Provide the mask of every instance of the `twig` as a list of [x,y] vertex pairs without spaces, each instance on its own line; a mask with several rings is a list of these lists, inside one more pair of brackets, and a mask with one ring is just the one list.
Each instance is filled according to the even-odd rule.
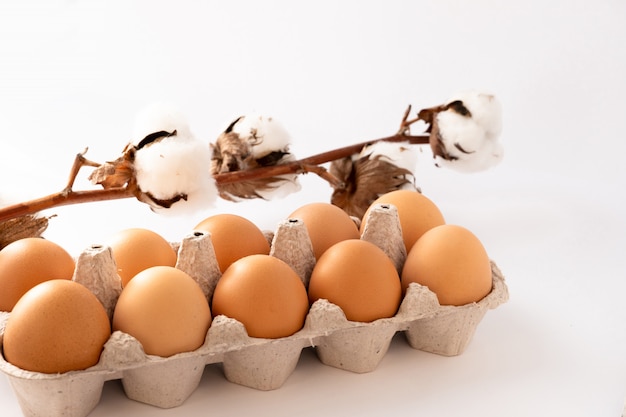
[[60,206],[100,201],[112,200],[133,197],[134,195],[131,190],[125,187],[121,188],[104,189],[83,191],[63,191],[36,199],[8,206],[0,209],[0,221],[4,221],[24,215],[31,214],[47,209]]
[[[225,184],[254,179],[264,178],[293,173],[299,174],[307,172],[316,172],[311,167],[326,163],[358,153],[363,147],[380,141],[397,142],[407,142],[411,144],[428,144],[428,135],[415,136],[399,133],[394,136],[368,141],[318,154],[296,161],[284,164],[244,171],[237,171],[229,173],[214,175],[215,181],[219,184]],[[21,216],[35,213],[48,209],[60,206],[135,197],[135,193],[128,187],[80,191],[74,191],[67,187],[63,191],[36,199],[0,208],[0,222]],[[403,121],[400,132],[405,133],[409,130],[402,128],[407,120]],[[76,168],[72,166],[72,174],[75,173]]]

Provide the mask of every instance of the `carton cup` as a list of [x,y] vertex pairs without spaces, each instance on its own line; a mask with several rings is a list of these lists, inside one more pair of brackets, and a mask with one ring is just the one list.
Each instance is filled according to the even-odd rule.
[[303,347],[301,341],[294,339],[283,340],[260,344],[254,344],[236,351],[229,352],[224,355],[223,368],[226,379],[234,383],[260,390],[273,390],[282,386],[296,368]]
[[497,306],[508,299],[508,293],[501,273],[496,265],[492,261],[492,273],[493,281],[492,290],[488,295],[478,302],[460,306],[439,306],[432,316],[410,322],[405,333],[409,345],[415,349],[447,356],[453,356],[461,354],[468,345],[472,338],[478,325],[488,310]]
[[89,414],[96,406],[100,400],[106,378],[103,374],[86,371],[75,371],[64,374],[62,378],[58,376],[25,371],[9,366],[4,362],[3,371],[10,375],[10,381],[23,413],[26,417],[45,417],[54,416],[83,417]]
[[181,356],[167,360],[157,359],[148,365],[125,370],[121,378],[124,390],[128,398],[162,408],[171,408],[181,405],[195,390],[198,386],[204,370],[205,364],[204,357],[192,355],[193,356]]
[[260,390],[271,390],[280,388],[295,369],[304,345],[303,341],[296,335],[278,339],[271,339],[253,338],[248,336],[243,324],[234,319],[223,316],[216,316],[209,331],[208,339],[215,345],[215,349],[224,351],[222,361],[225,378],[231,382]]

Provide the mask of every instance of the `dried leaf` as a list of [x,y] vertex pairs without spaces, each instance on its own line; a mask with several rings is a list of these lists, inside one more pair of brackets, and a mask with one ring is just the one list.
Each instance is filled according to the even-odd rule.
[[439,112],[444,111],[448,109],[448,105],[440,105],[434,107],[423,109],[418,112],[418,119],[423,121],[429,125],[426,132],[431,132],[436,116]]
[[331,162],[330,172],[345,183],[344,187],[336,188],[331,197],[331,203],[337,205],[350,215],[361,219],[370,205],[380,196],[386,193],[400,189],[409,184],[413,184],[413,174],[408,170],[397,166],[385,160],[379,156],[372,158],[365,156],[354,161],[349,157]]
[[250,164],[252,159],[251,154],[252,154],[250,144],[246,141],[241,139],[238,134],[231,132],[225,132],[220,134],[215,143],[211,145],[212,150],[211,173],[214,175],[222,173],[232,172],[244,170]]
[[135,147],[130,144],[124,149],[122,156],[114,161],[106,162],[98,167],[90,174],[89,179],[93,184],[101,185],[104,189],[117,188],[125,186],[134,179],[134,167]]
[[47,228],[49,221],[49,217],[47,217],[36,215],[27,215],[0,222],[0,249],[17,240],[32,237],[40,237]]

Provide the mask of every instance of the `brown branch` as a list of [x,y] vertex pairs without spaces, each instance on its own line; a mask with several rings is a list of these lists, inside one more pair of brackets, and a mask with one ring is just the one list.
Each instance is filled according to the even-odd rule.
[[33,214],[46,209],[60,206],[84,203],[119,199],[133,197],[134,195],[130,189],[124,188],[117,188],[81,191],[64,191],[21,203],[8,206],[0,209],[0,222],[28,214]]
[[[380,141],[397,142],[407,142],[411,144],[428,144],[428,135],[413,136],[404,134],[397,134],[393,136],[369,141],[325,152],[285,164],[215,175],[215,181],[219,184],[225,184],[254,179],[266,178],[286,174],[299,174],[312,171],[311,166],[315,166],[353,155],[361,151],[363,147]],[[67,188],[60,192],[25,202],[0,208],[0,222],[21,216],[35,213],[58,206],[119,199],[134,197],[135,193],[128,187],[113,188],[82,191],[73,191]],[[75,168],[71,168],[73,173]]]

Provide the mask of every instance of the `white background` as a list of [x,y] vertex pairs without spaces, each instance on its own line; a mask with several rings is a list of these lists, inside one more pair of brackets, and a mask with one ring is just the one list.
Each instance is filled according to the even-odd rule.
[[[407,104],[416,110],[442,103],[459,90],[482,87],[495,93],[503,103],[505,160],[497,168],[472,176],[434,168],[429,149],[423,148],[416,173],[421,190],[439,206],[448,221],[471,229],[481,240],[506,277],[511,296],[509,303],[487,313],[468,349],[459,357],[447,358],[412,350],[400,336],[375,372],[359,375],[322,366],[311,351],[305,350],[296,370],[279,391],[261,392],[226,382],[217,367],[207,367],[199,389],[179,409],[161,410],[126,399],[118,381],[108,382],[93,416],[121,415],[264,415],[577,416],[620,416],[626,393],[626,210],[625,195],[626,3],[620,0],[580,1],[451,1],[178,1],[0,1],[0,198],[9,203],[61,191],[74,155],[88,145],[90,159],[102,161],[116,158],[130,137],[134,115],[148,102],[165,99],[175,102],[188,117],[194,133],[209,143],[232,117],[252,110],[269,114],[281,121],[293,136],[292,151],[299,157],[395,133]],[[129,200],[56,208],[46,236],[74,253],[124,227],[147,227],[177,241],[203,218],[218,212],[241,213],[264,229],[270,229],[302,203],[329,200],[330,188],[314,175],[302,177],[303,191],[282,200],[229,204],[220,200],[213,209],[183,219],[154,215],[143,204]],[[3,417],[22,415],[6,377],[0,377],[0,399]],[[76,188],[89,188],[84,170]]]

